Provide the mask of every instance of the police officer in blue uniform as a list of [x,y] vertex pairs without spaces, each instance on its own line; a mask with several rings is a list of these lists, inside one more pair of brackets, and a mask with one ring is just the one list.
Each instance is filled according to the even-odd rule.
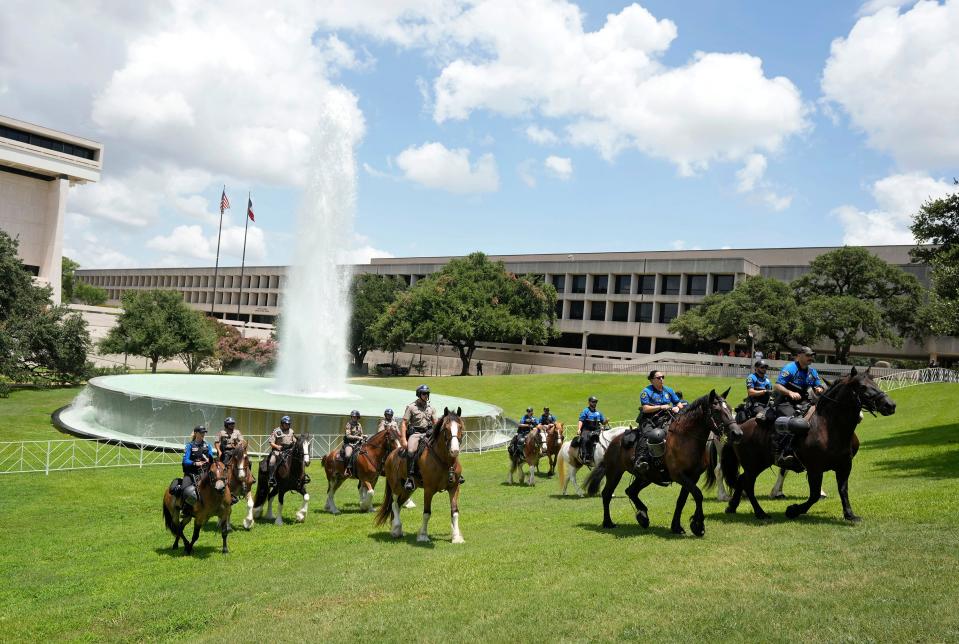
[[532,429],[538,426],[538,421],[534,414],[533,407],[529,406],[526,410],[525,414],[520,421],[518,426],[517,431],[512,440],[513,451],[517,450],[522,451],[521,447],[525,442],[526,438]]
[[809,429],[808,423],[801,418],[794,418],[797,414],[797,405],[807,401],[810,387],[817,393],[824,392],[824,384],[817,371],[811,365],[815,353],[809,346],[803,346],[797,351],[795,360],[784,367],[778,375],[774,388],[774,401],[773,412],[776,417],[775,426],[777,433],[776,445],[778,454],[777,465],[791,469],[801,468],[793,450],[794,435],[803,434]]
[[548,427],[556,424],[557,421],[555,416],[550,413],[550,407],[543,407],[543,413],[538,420],[538,424],[542,427]]
[[747,377],[746,381],[747,399],[746,398],[748,416],[755,416],[760,423],[764,422],[765,418],[766,407],[770,401],[773,388],[772,384],[767,375],[768,364],[762,359],[758,359],[754,364],[754,372]]
[[200,425],[195,427],[193,431],[192,440],[185,445],[182,466],[184,475],[182,485],[182,497],[185,503],[182,510],[184,518],[189,516],[191,510],[198,500],[198,496],[196,488],[204,471],[215,458],[212,446],[204,440],[207,430],[205,426]]
[[598,400],[595,396],[589,396],[588,405],[579,416],[578,431],[580,440],[579,447],[579,458],[583,463],[592,464],[594,445],[602,426],[608,425],[608,421],[602,413],[597,410]]
[[661,427],[667,424],[671,417],[670,413],[676,414],[688,404],[678,396],[675,391],[664,385],[665,376],[660,370],[652,370],[648,375],[649,385],[642,390],[640,397],[640,414],[637,419],[641,427]]

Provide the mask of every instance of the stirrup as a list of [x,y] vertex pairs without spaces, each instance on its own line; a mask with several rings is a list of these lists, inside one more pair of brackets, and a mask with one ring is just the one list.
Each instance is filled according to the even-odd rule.
[[415,483],[412,477],[408,477],[404,482],[403,486],[405,490],[409,491],[413,491],[415,488]]
[[795,454],[780,454],[777,459],[776,466],[785,469],[796,472],[801,472],[805,469]]

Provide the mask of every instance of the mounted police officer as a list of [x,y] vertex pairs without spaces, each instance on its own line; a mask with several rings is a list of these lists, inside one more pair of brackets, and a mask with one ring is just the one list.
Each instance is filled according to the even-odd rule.
[[421,436],[430,432],[437,421],[436,412],[429,402],[430,390],[428,386],[424,384],[416,388],[416,400],[407,405],[403,415],[400,430],[400,437],[401,447],[405,450],[408,461],[408,476],[404,483],[404,489],[411,491],[415,488],[414,477],[418,452],[421,448]]
[[801,418],[809,408],[809,388],[818,394],[824,392],[824,384],[815,368],[811,366],[815,353],[809,346],[803,346],[797,351],[795,360],[786,365],[781,371],[774,386],[774,394],[772,412],[775,422],[776,438],[777,466],[801,471],[802,467],[794,452],[793,445],[795,436],[805,434],[809,428],[808,422]]
[[654,369],[648,373],[649,385],[642,390],[640,397],[640,413],[637,418],[642,436],[645,440],[646,446],[645,450],[649,452],[649,458],[643,454],[638,454],[640,458],[637,467],[641,474],[647,474],[650,468],[650,458],[661,456],[665,448],[666,430],[674,415],[688,405],[673,389],[664,385],[665,375],[659,370]]
[[274,429],[271,433],[269,440],[271,451],[268,466],[269,486],[273,488],[276,484],[275,473],[278,465],[281,458],[292,449],[296,441],[296,437],[292,429],[290,416],[283,416],[280,421],[280,426]]
[[538,421],[534,414],[533,406],[526,409],[526,413],[519,422],[516,433],[512,439],[509,452],[514,453],[518,453],[522,454],[525,441],[531,430],[538,426]]
[[547,406],[543,408],[543,412],[537,421],[539,426],[541,427],[541,431],[549,432],[557,424],[557,418],[550,413],[550,408]]
[[398,437],[399,435],[399,428],[398,424],[394,419],[394,411],[391,407],[384,410],[383,418],[378,421],[377,432],[385,430],[391,430],[395,432]]
[[360,420],[361,416],[359,410],[352,410],[350,414],[350,419],[347,423],[344,429],[344,433],[343,444],[341,450],[341,458],[345,463],[345,467],[344,476],[348,478],[352,476],[351,465],[354,449],[360,445],[366,439]]
[[760,424],[765,421],[766,408],[770,401],[773,388],[772,384],[767,375],[768,364],[761,358],[754,363],[754,372],[747,377],[746,382],[747,397],[744,410],[749,418],[755,416]]
[[213,448],[206,442],[205,437],[207,430],[205,426],[200,425],[194,428],[192,438],[185,446],[182,467],[184,475],[182,482],[182,496],[184,503],[182,510],[183,516],[187,517],[198,500],[197,488],[200,478],[206,469],[215,458]]
[[581,412],[578,423],[579,445],[579,460],[585,464],[592,464],[594,447],[602,426],[608,425],[608,419],[597,409],[598,399],[594,396],[590,396],[588,400],[588,406]]
[[226,464],[229,464],[233,449],[243,440],[242,434],[236,427],[236,420],[232,417],[227,417],[224,421],[224,428],[218,432],[214,444],[214,448],[218,458]]

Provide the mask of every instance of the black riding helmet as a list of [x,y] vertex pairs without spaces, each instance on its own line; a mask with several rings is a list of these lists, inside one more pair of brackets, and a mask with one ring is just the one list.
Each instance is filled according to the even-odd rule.
[[596,404],[598,403],[598,399],[594,396],[590,396],[588,400],[588,403],[591,405]]
[[205,434],[207,433],[207,429],[204,425],[199,425],[194,428],[193,433],[198,433]]
[[431,391],[427,385],[424,384],[417,387],[416,392],[416,396],[418,397],[424,394],[426,394],[428,397]]
[[394,415],[394,410],[391,408],[386,408],[384,412],[384,416],[387,420],[391,419]]
[[350,413],[350,417],[353,419],[358,419],[362,416],[361,415],[359,411],[354,409]]
[[766,363],[764,359],[759,359],[754,363],[754,367],[757,368],[766,368],[768,367],[768,363]]
[[236,423],[235,419],[232,417],[227,417],[224,421],[224,427],[228,427],[230,425],[235,425]]
[[528,406],[530,407],[527,407],[526,412],[529,414],[533,413],[534,410],[532,406]]

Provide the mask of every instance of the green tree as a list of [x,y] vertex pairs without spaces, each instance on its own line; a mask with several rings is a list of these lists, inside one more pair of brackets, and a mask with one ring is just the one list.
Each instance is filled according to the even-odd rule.
[[74,294],[75,275],[75,271],[81,265],[68,257],[63,256],[61,264],[61,301],[66,302],[71,302]]
[[733,291],[723,294],[713,294],[706,297],[701,306],[690,310],[677,317],[670,324],[667,330],[680,336],[684,342],[702,349],[708,348],[716,342],[729,338],[748,343],[751,331],[763,346],[787,347],[808,336],[808,330],[798,314],[798,307],[790,286],[778,280],[757,275],[747,277],[736,285]]
[[122,300],[123,312],[119,317],[117,323],[100,343],[100,350],[109,353],[122,353],[143,356],[151,361],[151,371],[155,374],[159,360],[169,359],[188,350],[200,328],[195,322],[195,313],[184,303],[180,294],[174,291],[153,290],[149,291],[130,291],[124,293]]
[[90,347],[90,340],[85,322],[79,314],[71,313],[64,307],[52,306],[50,287],[37,287],[17,256],[17,242],[0,230],[0,374],[12,380],[20,382],[70,383],[80,381],[89,374],[90,366],[86,358]]
[[928,304],[923,313],[924,320],[932,332],[942,335],[959,335],[959,191],[949,196],[924,203],[915,216],[911,228],[917,244],[930,246],[915,248],[910,251],[913,260],[928,263],[931,267],[931,290]]
[[844,247],[817,257],[810,265],[810,271],[792,283],[806,320],[815,338],[824,337],[832,341],[837,360],[847,363],[852,346],[886,341],[894,346],[902,346],[902,336],[920,338],[924,331],[920,310],[922,306],[922,288],[917,279],[896,266],[891,265],[861,247]]
[[78,280],[74,285],[72,301],[94,306],[98,306],[104,304],[108,298],[108,294],[106,290]]
[[353,277],[350,290],[350,296],[352,307],[348,345],[355,366],[362,365],[367,351],[382,347],[373,331],[377,318],[393,303],[397,295],[406,288],[405,282],[398,276],[385,276],[373,274],[360,274]]
[[184,338],[185,344],[183,350],[178,353],[179,358],[184,362],[190,373],[195,373],[205,366],[212,366],[215,361],[215,353],[217,348],[218,332],[217,326],[222,326],[216,320],[207,317],[204,313],[194,310],[190,310],[191,315],[184,320]]
[[394,303],[378,318],[374,329],[379,345],[387,350],[410,341],[435,342],[439,337],[457,349],[462,364],[461,375],[468,375],[470,362],[478,341],[513,341],[517,338],[526,338],[531,344],[542,344],[555,335],[554,329],[556,293],[552,285],[545,285],[530,276],[517,276],[508,272],[502,262],[492,262],[482,252],[475,252],[467,257],[450,261],[441,271],[417,282],[415,286],[399,295]]

